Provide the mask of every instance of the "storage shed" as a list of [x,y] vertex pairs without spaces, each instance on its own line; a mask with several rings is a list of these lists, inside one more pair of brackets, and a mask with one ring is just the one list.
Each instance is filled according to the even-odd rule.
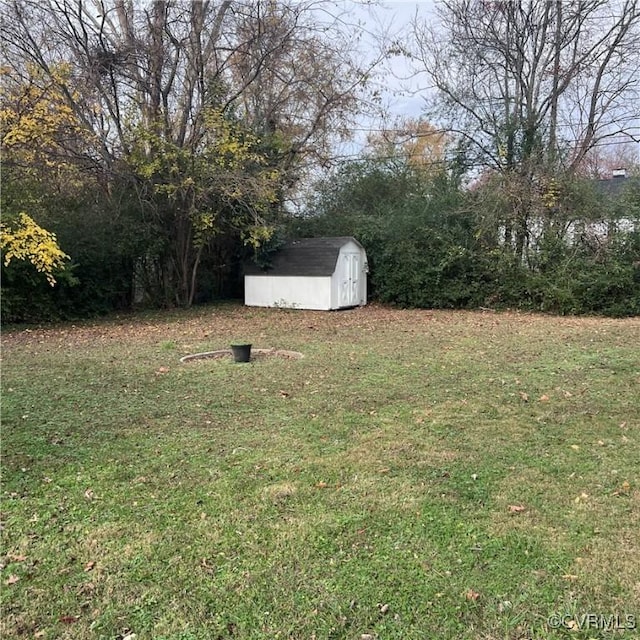
[[352,237],[322,237],[294,240],[285,245],[274,255],[270,267],[264,270],[255,265],[247,265],[245,272],[245,304],[249,306],[293,308],[320,310],[330,310],[365,305],[367,297],[367,257],[363,246]]

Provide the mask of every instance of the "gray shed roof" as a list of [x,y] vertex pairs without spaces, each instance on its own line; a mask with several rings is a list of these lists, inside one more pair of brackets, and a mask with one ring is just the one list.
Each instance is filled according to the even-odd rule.
[[306,238],[290,241],[274,254],[270,267],[265,270],[254,264],[245,264],[245,275],[297,276],[331,276],[335,270],[340,249],[346,244],[351,241],[361,247],[360,243],[352,237],[328,237]]

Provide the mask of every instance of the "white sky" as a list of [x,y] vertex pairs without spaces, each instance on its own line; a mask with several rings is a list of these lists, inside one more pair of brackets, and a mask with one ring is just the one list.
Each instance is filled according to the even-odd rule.
[[[366,20],[372,24],[374,34],[376,30],[388,32],[390,36],[402,39],[408,35],[413,21],[417,18],[422,20],[434,15],[435,0],[424,0],[420,2],[396,1],[389,1],[381,2],[378,6],[372,5],[364,11]],[[391,115],[400,115],[419,116],[424,102],[423,97],[415,92],[421,90],[420,78],[413,77],[407,62],[401,57],[396,56],[390,59],[383,65],[384,73],[382,81],[391,105]],[[362,3],[351,2],[357,12],[363,11]]]
[[[337,153],[348,155],[357,155],[364,147],[367,135],[366,128],[376,129],[382,127],[392,128],[400,117],[421,117],[425,103],[425,98],[428,94],[428,83],[426,77],[412,74],[409,62],[400,56],[387,59],[380,67],[378,77],[373,81],[378,83],[387,113],[386,121],[367,119],[363,118],[355,127],[366,131],[356,131],[352,142],[344,145]],[[413,20],[435,19],[435,11],[438,0],[420,0],[416,1],[396,0],[335,0],[336,4],[345,12],[345,17],[349,22],[362,25],[362,49],[364,58],[368,54],[373,57],[379,49],[380,34],[385,33],[391,38],[401,39],[410,36]],[[640,160],[640,144],[633,145],[622,138],[626,145],[635,146]]]
[[[409,35],[414,18],[424,19],[434,14],[435,0],[410,1],[398,0],[380,0],[373,2],[350,0],[344,0],[339,3],[349,21],[361,25],[363,55],[375,56],[379,50],[380,37],[383,33],[389,40],[402,39]],[[420,83],[421,79],[413,75],[407,62],[401,55],[387,58],[378,69],[373,85],[380,90],[382,101],[386,114],[386,120],[364,119],[356,127],[364,129],[370,128],[375,129],[383,126],[392,127],[400,116],[420,117],[424,104],[424,90]],[[367,131],[356,131],[353,142],[347,143],[339,153],[356,154],[362,149],[366,140]]]

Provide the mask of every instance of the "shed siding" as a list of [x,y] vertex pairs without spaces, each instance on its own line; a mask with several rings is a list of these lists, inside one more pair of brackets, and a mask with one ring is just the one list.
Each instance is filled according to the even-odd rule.
[[249,306],[295,308],[318,310],[331,310],[332,296],[332,277],[288,276],[248,275],[245,278],[245,304]]

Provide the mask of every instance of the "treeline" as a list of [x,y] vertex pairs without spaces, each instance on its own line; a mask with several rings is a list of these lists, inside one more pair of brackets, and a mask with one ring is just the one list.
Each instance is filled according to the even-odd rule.
[[[242,264],[251,258],[263,264],[286,235],[354,235],[365,245],[370,259],[371,294],[381,301],[420,307],[514,307],[566,313],[637,314],[640,253],[638,179],[625,180],[603,190],[602,170],[627,161],[603,153],[637,143],[640,117],[640,2],[636,0],[594,0],[499,2],[452,0],[436,4],[436,16],[418,14],[406,34],[379,33],[375,56],[370,41],[363,52],[360,25],[331,0],[216,0],[210,2],[14,0],[7,3],[0,29],[2,53],[0,111],[2,166],[2,321],[9,322],[77,318],[141,306],[167,307],[242,296]],[[335,170],[334,150],[382,101],[373,79],[381,59],[402,55],[428,86],[421,119],[384,124],[360,158]],[[323,176],[304,207],[291,203],[310,187],[311,177]]]
[[4,321],[38,320],[85,316],[138,305],[187,306],[204,300],[240,294],[241,264],[278,230],[288,198],[309,170],[325,162],[336,142],[344,137],[349,119],[366,109],[367,79],[377,60],[358,54],[358,26],[344,18],[344,11],[327,1],[228,0],[197,2],[99,0],[95,2],[16,0],[6,4],[0,31],[3,62],[0,71],[3,86],[0,109],[2,153],[2,316]]
[[[460,173],[453,168],[427,172],[410,164],[371,159],[345,166],[320,185],[305,215],[299,216],[293,224],[294,235],[354,235],[366,248],[370,267],[369,284],[373,299],[409,307],[442,308],[513,308],[567,314],[593,313],[620,316],[640,314],[640,178],[601,181],[570,176],[539,179],[525,185],[515,174],[506,179],[498,174],[462,189]],[[526,219],[519,220],[521,238],[513,234],[509,199],[527,197]]]

